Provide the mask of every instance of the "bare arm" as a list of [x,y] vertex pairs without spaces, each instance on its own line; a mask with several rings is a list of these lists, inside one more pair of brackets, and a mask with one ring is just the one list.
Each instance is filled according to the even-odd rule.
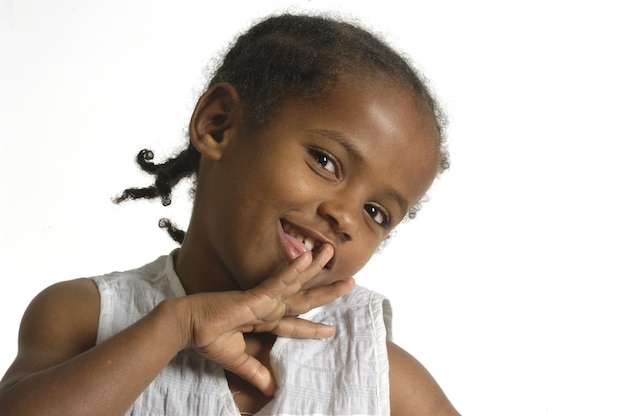
[[165,307],[159,307],[140,321],[94,349],[99,313],[99,295],[95,285],[91,280],[83,279],[57,284],[45,290],[35,298],[25,313],[20,330],[18,355],[0,384],[0,414],[21,415],[45,414],[50,415],[109,415],[122,414],[179,349],[174,321],[169,317]]
[[432,376],[415,358],[392,342],[387,342],[390,367],[390,383],[391,415],[396,416],[408,415],[415,416],[421,415],[428,416],[454,416],[459,415]]
[[244,292],[203,293],[164,301],[141,320],[98,346],[94,346],[99,314],[99,295],[93,282],[85,279],[67,282],[52,286],[35,298],[25,313],[20,331],[18,356],[0,383],[0,413],[14,416],[39,414],[54,415],[122,415],[177,352],[188,347],[195,348],[217,364],[241,376],[269,396],[275,388],[271,373],[254,358],[246,355],[243,333],[253,331],[305,338],[331,336],[335,328],[302,320],[292,316],[329,302],[353,289],[354,281],[350,279],[307,291],[301,291],[301,286],[317,274],[332,255],[327,249],[313,260],[309,254],[303,255],[255,288]]

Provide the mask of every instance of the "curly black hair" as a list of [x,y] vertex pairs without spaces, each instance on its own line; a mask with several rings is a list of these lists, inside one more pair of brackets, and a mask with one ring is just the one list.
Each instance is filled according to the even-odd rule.
[[[249,125],[260,127],[268,123],[282,104],[293,98],[315,99],[324,96],[338,79],[363,81],[374,80],[381,75],[412,89],[416,97],[423,102],[430,112],[439,133],[440,153],[440,172],[449,167],[448,153],[445,144],[445,118],[433,95],[409,62],[385,43],[369,32],[353,24],[326,17],[285,14],[268,18],[255,25],[237,39],[214,72],[207,89],[219,82],[227,82],[234,86],[239,94],[242,110]],[[154,154],[151,150],[143,149],[138,153],[136,160],[142,170],[155,176],[154,185],[143,188],[128,188],[114,200],[115,204],[130,199],[145,198],[149,199],[160,198],[163,205],[170,205],[172,188],[182,179],[196,174],[199,166],[200,154],[189,142],[186,148],[160,165],[153,163]],[[158,224],[166,229],[175,241],[182,243],[185,233],[172,225],[169,220],[163,219]],[[418,205],[407,214],[412,218],[418,209]]]

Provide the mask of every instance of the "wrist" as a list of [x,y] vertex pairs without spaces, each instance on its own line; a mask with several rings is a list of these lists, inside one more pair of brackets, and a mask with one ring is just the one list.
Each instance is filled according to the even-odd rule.
[[181,298],[168,298],[159,303],[152,312],[157,320],[163,324],[167,328],[166,332],[171,334],[169,339],[177,349],[177,351],[183,350],[191,345],[192,339],[190,328],[190,322],[188,310],[185,306],[185,297]]

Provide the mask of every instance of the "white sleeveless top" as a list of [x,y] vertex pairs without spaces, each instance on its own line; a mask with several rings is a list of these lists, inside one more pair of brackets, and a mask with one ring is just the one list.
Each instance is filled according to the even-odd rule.
[[[388,363],[386,340],[390,335],[391,310],[388,301],[380,295],[358,286],[352,292],[333,302],[304,314],[303,318],[336,326],[336,335],[327,339],[305,339],[277,338],[270,354],[271,367],[277,383],[277,390],[273,399],[260,410],[256,415],[386,415],[390,414]],[[228,386],[223,369],[204,358],[194,350],[188,349],[178,353],[138,398],[125,415],[210,416],[235,416],[240,414]],[[142,318],[165,298],[186,296],[173,267],[173,255],[168,255],[135,270],[114,273],[93,278],[100,292],[101,306],[97,340],[97,345]]]

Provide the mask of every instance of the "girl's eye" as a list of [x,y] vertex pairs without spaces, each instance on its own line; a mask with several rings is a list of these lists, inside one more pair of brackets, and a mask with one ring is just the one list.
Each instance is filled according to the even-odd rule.
[[389,215],[385,211],[378,207],[372,204],[365,204],[364,208],[369,216],[377,223],[382,226],[386,227],[389,225],[390,221]]
[[313,149],[309,149],[309,152],[315,160],[318,165],[329,172],[336,175],[337,173],[337,165],[329,155],[319,150]]

